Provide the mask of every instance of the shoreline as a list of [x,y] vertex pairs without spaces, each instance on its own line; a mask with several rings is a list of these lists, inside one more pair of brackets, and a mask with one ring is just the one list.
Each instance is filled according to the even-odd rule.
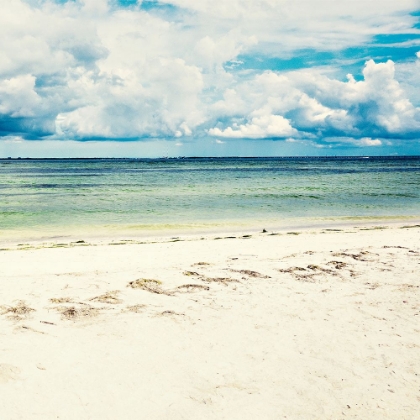
[[19,243],[32,244],[38,244],[44,242],[71,242],[82,241],[95,243],[117,241],[159,242],[179,238],[192,240],[213,237],[239,236],[246,235],[255,235],[260,233],[273,234],[286,234],[294,231],[301,233],[333,229],[338,230],[382,228],[388,228],[420,225],[420,216],[405,216],[391,217],[367,217],[343,218],[339,220],[333,219],[308,220],[291,222],[292,219],[282,224],[258,223],[227,223],[219,227],[212,226],[188,227],[173,229],[139,229],[115,226],[111,228],[101,227],[95,230],[91,227],[84,229],[56,229],[47,234],[36,229],[29,229],[22,231],[11,230],[1,232],[0,237],[0,247],[13,246]]

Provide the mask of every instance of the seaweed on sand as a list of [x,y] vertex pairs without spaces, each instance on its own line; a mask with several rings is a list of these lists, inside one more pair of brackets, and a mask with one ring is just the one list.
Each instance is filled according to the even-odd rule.
[[123,312],[130,312],[139,313],[143,312],[146,307],[146,305],[140,304],[137,304],[133,305],[127,306]]
[[110,291],[104,294],[90,299],[90,301],[95,301],[103,303],[112,304],[117,304],[122,303],[122,300],[117,297],[117,296],[119,292],[118,290],[114,291]]
[[277,271],[284,273],[292,273],[292,274],[296,271],[306,271],[306,269],[302,267],[294,266],[295,267],[291,267],[284,269],[280,269]]
[[227,283],[238,282],[236,279],[228,277],[204,277],[204,275],[201,279],[205,282],[212,283],[221,283],[225,285],[229,284]]
[[60,298],[51,298],[49,299],[51,303],[57,304],[64,303],[68,303],[72,302],[72,299],[68,297],[64,297]]
[[358,261],[370,261],[365,257],[369,254],[372,254],[368,251],[360,251],[359,253],[355,253],[341,252],[333,253],[332,256],[337,257],[343,257],[341,258],[348,257]]
[[162,286],[162,282],[160,280],[150,279],[146,279],[142,278],[134,281],[129,282],[128,287],[130,287],[136,289],[141,289],[152,293],[159,294],[170,295],[170,292],[164,290],[161,286]]
[[309,264],[306,268],[300,267],[296,267],[296,266],[278,270],[279,272],[291,274],[296,280],[306,282],[311,282],[313,283],[317,281],[316,276],[328,274],[335,276],[339,275],[334,271],[330,269],[324,268],[314,264]]
[[202,285],[198,284],[186,284],[184,285],[178,286],[176,289],[176,291],[181,292],[188,292],[186,293],[192,292],[196,292],[204,290],[207,291],[211,289],[207,286]]
[[0,314],[3,315],[9,314],[9,318],[15,319],[20,320],[18,319],[22,319],[27,316],[36,309],[31,308],[23,301],[18,301],[16,305],[14,306],[1,306],[0,309]]
[[63,319],[70,320],[74,320],[84,318],[89,318],[95,316],[99,314],[99,310],[96,308],[90,306],[78,308],[74,307],[76,306],[73,306],[69,307],[59,307],[55,308],[56,310],[60,312]]
[[347,266],[347,264],[345,262],[341,261],[330,261],[326,264],[332,266],[336,269],[339,270]]
[[185,314],[184,313],[180,313],[170,310],[166,310],[157,315],[162,316],[185,316]]
[[184,271],[184,273],[183,274],[187,276],[199,276],[201,275],[197,272],[191,271]]
[[264,275],[256,271],[251,270],[247,270],[243,269],[244,270],[231,270],[231,271],[246,275],[250,277],[259,278],[271,278],[270,276]]

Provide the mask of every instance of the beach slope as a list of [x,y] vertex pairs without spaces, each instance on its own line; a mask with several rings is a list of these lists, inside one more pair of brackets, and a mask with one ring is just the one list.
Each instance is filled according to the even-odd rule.
[[91,242],[82,237],[79,241],[4,245],[0,253],[1,278],[0,285],[0,412],[3,419],[123,419],[127,420],[150,419],[415,419],[420,411],[420,225],[346,228],[294,232],[166,238],[145,241],[120,238]]

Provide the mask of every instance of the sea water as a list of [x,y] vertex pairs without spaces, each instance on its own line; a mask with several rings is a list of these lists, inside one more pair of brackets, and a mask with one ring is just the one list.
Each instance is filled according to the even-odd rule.
[[166,230],[189,231],[199,229],[225,230],[236,227],[274,227],[307,226],[357,220],[400,220],[420,217],[420,157],[372,157],[368,158],[203,158],[167,159],[0,159],[0,235],[9,236],[19,232],[27,232],[36,235],[58,235],[70,232],[109,232],[122,231],[137,234],[148,231],[162,232]]

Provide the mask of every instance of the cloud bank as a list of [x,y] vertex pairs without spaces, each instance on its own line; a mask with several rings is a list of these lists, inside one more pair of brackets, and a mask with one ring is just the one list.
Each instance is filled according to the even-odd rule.
[[[0,136],[5,138],[95,140],[173,139],[179,144],[199,138],[214,138],[213,144],[222,144],[232,139],[308,141],[318,145],[351,144],[373,147],[395,139],[411,140],[420,138],[420,35],[416,0],[382,1],[354,0],[317,1],[257,0],[164,0],[160,1],[74,0],[5,0],[0,17]],[[360,51],[379,46],[407,54],[396,58],[363,56]],[[327,63],[321,58],[320,54],[330,57]],[[355,73],[346,75],[348,68]]]

